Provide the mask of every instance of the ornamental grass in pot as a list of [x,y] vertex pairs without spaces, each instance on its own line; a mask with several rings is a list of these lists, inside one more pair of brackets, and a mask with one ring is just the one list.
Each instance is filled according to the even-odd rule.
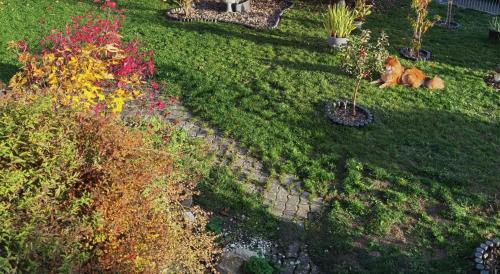
[[356,0],[355,3],[354,11],[356,18],[354,22],[354,25],[360,30],[367,16],[371,15],[373,5],[366,4],[366,0]]
[[347,44],[349,34],[357,27],[353,24],[356,17],[355,13],[348,8],[345,4],[340,3],[338,4],[328,6],[328,10],[325,16],[324,21],[324,26],[328,34],[328,44],[331,46],[341,46]]
[[489,25],[489,38],[495,41],[500,41],[500,20],[497,18],[499,17],[494,17],[490,20]]

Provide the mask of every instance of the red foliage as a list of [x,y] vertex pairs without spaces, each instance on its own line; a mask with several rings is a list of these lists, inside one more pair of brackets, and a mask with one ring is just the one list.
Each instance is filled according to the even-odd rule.
[[[42,56],[52,54],[56,57],[60,57],[68,61],[72,58],[81,54],[82,48],[89,44],[107,49],[106,53],[95,53],[95,57],[102,60],[114,58],[113,62],[108,62],[107,71],[113,76],[113,80],[104,80],[93,83],[96,87],[102,87],[110,91],[120,89],[126,90],[130,92],[141,91],[143,98],[148,100],[148,110],[161,110],[165,109],[165,103],[158,99],[158,84],[154,82],[148,85],[146,81],[154,76],[155,70],[153,55],[153,51],[141,51],[139,42],[134,40],[126,42],[122,41],[120,34],[121,26],[121,19],[125,18],[123,11],[118,9],[116,2],[109,0],[96,0],[93,2],[102,4],[102,9],[108,12],[106,16],[76,16],[72,18],[72,22],[62,30],[52,30],[51,34],[41,40]],[[23,40],[12,46],[22,53],[28,52],[28,47]],[[100,112],[101,106],[94,106],[96,112]],[[24,69],[30,70],[30,66]],[[27,85],[33,84],[28,81]],[[116,58],[117,55],[123,58]]]

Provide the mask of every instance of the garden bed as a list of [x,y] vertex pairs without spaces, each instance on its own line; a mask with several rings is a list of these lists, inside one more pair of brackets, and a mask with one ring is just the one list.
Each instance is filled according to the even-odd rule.
[[485,77],[484,80],[488,86],[492,87],[493,88],[498,91],[500,91],[500,82],[495,82],[494,77],[493,75],[489,75]]
[[400,54],[403,58],[414,61],[427,61],[431,60],[432,56],[432,53],[429,51],[421,49],[419,52],[419,57],[411,55],[410,50],[409,48],[401,48],[400,50]]
[[251,2],[251,12],[226,12],[227,7],[225,3],[207,0],[202,0],[196,3],[191,16],[190,17],[186,17],[182,9],[178,8],[168,10],[166,16],[177,21],[188,22],[195,21],[218,22],[224,22],[240,24],[252,28],[264,29],[267,28],[276,28],[284,11],[292,6],[292,3],[288,1],[275,1],[271,0],[255,1]]
[[344,101],[339,101],[333,104],[329,103],[326,106],[326,113],[328,117],[333,123],[346,126],[358,127],[362,127],[367,125],[373,122],[373,116],[371,112],[367,109],[361,106],[356,105],[356,113],[354,114],[352,110],[352,103]]

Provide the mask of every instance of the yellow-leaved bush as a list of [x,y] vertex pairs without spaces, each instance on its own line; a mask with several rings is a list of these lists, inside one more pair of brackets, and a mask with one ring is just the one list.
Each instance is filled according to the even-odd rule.
[[59,57],[52,53],[38,55],[27,52],[20,52],[18,59],[22,66],[21,70],[10,79],[9,87],[14,91],[31,92],[45,91],[54,95],[63,104],[81,110],[86,110],[95,106],[104,105],[113,112],[120,112],[125,102],[133,99],[141,94],[138,88],[143,84],[138,76],[121,77],[120,85],[125,87],[114,88],[114,85],[106,85],[106,82],[116,81],[115,76],[109,72],[109,67],[116,65],[124,58],[123,50],[118,49],[112,45],[98,46],[91,44],[86,44],[79,52],[68,57]]

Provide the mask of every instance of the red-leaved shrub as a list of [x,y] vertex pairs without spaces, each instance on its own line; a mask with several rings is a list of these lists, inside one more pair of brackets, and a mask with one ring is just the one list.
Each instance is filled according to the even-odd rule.
[[102,8],[108,11],[106,16],[79,16],[72,18],[72,23],[67,25],[62,31],[54,30],[40,42],[42,48],[41,53],[31,53],[25,41],[11,42],[10,46],[18,51],[18,60],[23,69],[11,78],[10,84],[11,90],[25,92],[46,92],[57,95],[60,102],[85,111],[90,109],[99,112],[121,112],[123,107],[129,102],[137,100],[147,101],[149,105],[147,109],[154,110],[165,105],[158,97],[157,84],[147,82],[154,75],[155,69],[152,51],[141,51],[139,41],[123,42],[120,33],[121,24],[120,19],[124,18],[123,11],[116,8],[116,4],[111,1],[105,1]]

